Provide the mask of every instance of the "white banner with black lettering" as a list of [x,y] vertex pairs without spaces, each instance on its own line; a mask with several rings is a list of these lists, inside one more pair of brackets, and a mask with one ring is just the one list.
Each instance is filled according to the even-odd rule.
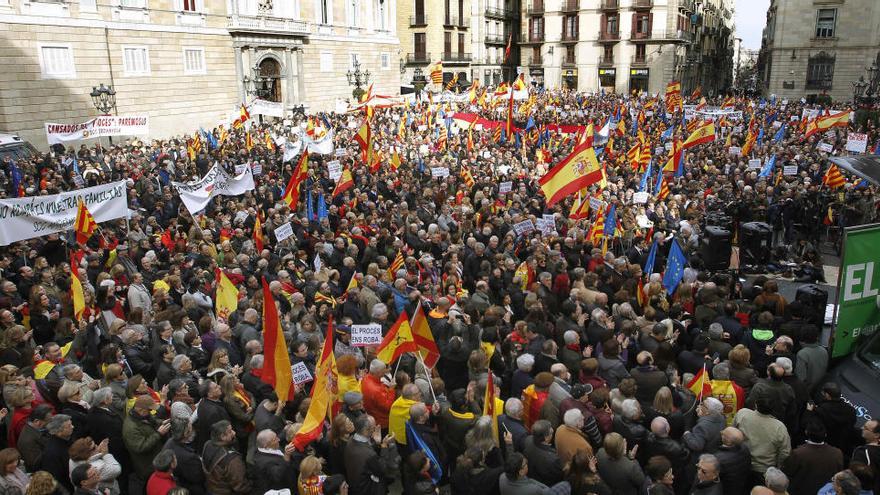
[[145,135],[149,134],[149,119],[148,115],[124,116],[115,116],[108,115],[95,118],[83,123],[68,124],[52,123],[45,123],[45,129],[49,145],[87,139],[91,139],[108,136]]
[[214,196],[220,195],[233,196],[240,195],[255,188],[253,176],[250,167],[246,167],[242,173],[234,177],[225,172],[219,164],[215,163],[214,165],[203,178],[197,181],[187,183],[177,182],[172,183],[189,212],[193,215],[203,210]]
[[54,195],[27,197],[11,199],[0,199],[0,245],[7,245],[14,242],[72,229],[76,218],[78,198],[82,198],[86,206],[98,223],[128,217],[127,190],[125,181],[116,182]]

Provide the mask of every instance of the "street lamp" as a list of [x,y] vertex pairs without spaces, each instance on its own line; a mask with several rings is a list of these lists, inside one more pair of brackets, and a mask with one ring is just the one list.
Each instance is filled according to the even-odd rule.
[[272,90],[274,78],[270,77],[262,76],[260,67],[257,64],[252,67],[253,78],[246,75],[243,78],[245,89],[247,93],[261,99],[265,99],[273,94],[273,90]]
[[413,72],[412,82],[416,97],[416,100],[420,100],[420,96],[421,92],[427,84],[427,80],[422,71],[420,67],[416,67]]
[[116,91],[110,86],[105,86],[102,82],[98,87],[94,87],[90,94],[95,107],[101,115],[109,115],[111,110],[115,109],[116,105]]
[[857,105],[859,101],[864,95],[868,85],[864,80],[864,76],[860,76],[858,82],[852,82],[853,90],[853,106]]
[[359,102],[362,96],[366,92],[361,88],[369,83],[370,75],[369,70],[361,71],[361,66],[359,61],[355,60],[353,65],[354,71],[349,70],[346,74],[349,85],[354,86],[355,87],[352,94],[356,102]]
[[852,82],[853,90],[853,104],[857,105],[860,101],[866,104],[872,104],[875,100],[880,92],[880,52],[878,52],[877,57],[870,67],[866,67],[865,71],[867,75],[867,81],[864,76],[860,76],[857,82]]

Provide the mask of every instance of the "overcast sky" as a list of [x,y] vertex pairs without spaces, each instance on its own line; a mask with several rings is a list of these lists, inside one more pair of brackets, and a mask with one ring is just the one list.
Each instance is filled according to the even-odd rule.
[[761,36],[766,20],[766,13],[771,0],[735,0],[736,12],[735,20],[736,28],[736,36],[743,39],[743,46],[748,49],[759,49],[761,45]]

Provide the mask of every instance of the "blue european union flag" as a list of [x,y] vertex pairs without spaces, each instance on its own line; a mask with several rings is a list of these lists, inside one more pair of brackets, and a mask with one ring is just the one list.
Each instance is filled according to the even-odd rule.
[[764,129],[762,126],[759,131],[758,135],[756,139],[757,144],[761,146],[762,142],[764,135]]
[[770,177],[773,171],[775,165],[776,159],[776,155],[773,155],[766,163],[760,172],[758,177],[761,178]]
[[653,162],[653,158],[648,167],[641,180],[639,188],[639,192],[643,192],[647,190],[648,179],[651,174]]
[[869,184],[867,180],[865,179],[863,179],[853,187],[856,189],[863,189],[867,188]]
[[306,211],[307,217],[310,222],[314,220],[313,201],[313,195],[311,189],[307,194],[307,200]]
[[668,258],[665,272],[663,278],[662,283],[669,293],[673,293],[683,278],[683,271],[687,264],[687,261],[677,241],[673,239]]
[[669,140],[672,136],[674,131],[674,127],[670,127],[664,131],[661,135],[661,139],[664,141]]
[[13,197],[19,197],[20,186],[23,177],[21,171],[17,165],[17,164],[14,160],[10,162],[10,170],[13,188]]
[[656,257],[658,245],[657,241],[653,241],[644,267],[644,273],[650,275],[652,272],[656,261]]
[[411,425],[410,421],[405,422],[407,442],[414,451],[421,450],[429,460],[431,465],[429,471],[432,479],[435,484],[439,484],[442,477],[442,472],[443,468],[440,464],[435,454],[428,446],[415,429]]
[[526,124],[525,129],[527,131],[528,131],[535,127],[536,125],[534,121],[533,117],[530,116]]
[[323,192],[319,193],[317,208],[317,217],[319,221],[329,216]]
[[609,209],[606,218],[604,226],[604,235],[607,237],[613,237],[616,231],[617,222],[616,221],[616,204],[612,204]]
[[515,148],[517,149],[521,148],[522,144],[521,141],[520,133],[514,133],[515,141]]
[[780,127],[779,129],[774,136],[774,143],[779,143],[784,137],[787,124],[783,123]]
[[685,150],[682,149],[678,165],[677,163],[674,175],[676,177],[684,177]]

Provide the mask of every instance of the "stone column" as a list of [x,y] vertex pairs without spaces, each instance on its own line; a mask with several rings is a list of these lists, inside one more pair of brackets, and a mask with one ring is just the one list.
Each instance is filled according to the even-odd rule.
[[297,102],[302,103],[306,101],[305,87],[303,77],[301,77],[303,65],[303,51],[301,47],[295,51],[295,57],[296,61],[295,66],[296,67],[297,79],[296,83],[297,87]]
[[243,102],[246,101],[246,89],[244,85],[243,78],[245,74],[243,67],[243,63],[242,59],[244,55],[243,51],[243,47],[236,46],[234,47],[235,65],[238,91],[239,95],[239,100]]

